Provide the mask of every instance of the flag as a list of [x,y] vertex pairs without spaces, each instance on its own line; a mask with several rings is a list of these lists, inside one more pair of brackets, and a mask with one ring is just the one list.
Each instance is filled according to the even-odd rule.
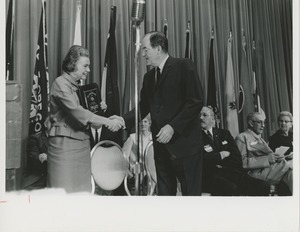
[[220,128],[219,109],[218,98],[218,94],[216,86],[215,75],[215,69],[214,60],[213,49],[214,51],[213,44],[214,38],[211,38],[210,43],[209,63],[208,76],[207,98],[207,106],[211,106],[212,107],[215,114],[216,122],[216,127]]
[[246,43],[246,39],[244,35],[242,38],[242,55],[241,59],[240,78],[240,84],[239,105],[239,118],[240,118],[239,122],[240,130],[243,131],[247,128],[247,119],[246,121],[247,116],[250,112],[254,112],[254,105],[252,100],[253,96],[252,98],[251,88],[248,87],[253,85],[252,84],[251,77],[248,67],[247,62]]
[[233,68],[232,56],[231,52],[232,44],[232,36],[228,39],[227,54],[227,58],[226,79],[225,88],[226,108],[226,118],[227,128],[231,133],[234,138],[239,134],[238,117],[237,103],[236,99],[235,88],[235,82]]
[[191,41],[190,26],[190,21],[188,21],[188,23],[186,33],[186,47],[185,54],[185,58],[189,58],[189,59],[193,58],[191,56]]
[[75,29],[73,41],[73,45],[80,45],[80,46],[82,45],[81,36],[81,5],[80,1],[77,1],[77,7],[76,16]]
[[133,109],[134,105],[133,103],[135,98],[134,93],[134,73],[131,71],[134,70],[134,62],[132,62],[134,55],[135,52],[132,45],[133,40],[132,42],[129,43],[127,53],[126,67],[125,82],[123,97],[122,110],[122,114],[124,114]]
[[37,133],[45,129],[44,122],[48,115],[49,109],[48,105],[49,97],[49,77],[48,73],[47,50],[47,40],[46,17],[46,4],[43,0],[40,22],[38,40],[36,54],[36,58],[34,72],[32,88],[32,92],[30,109],[29,124],[29,135]]
[[265,114],[262,108],[261,107],[259,91],[258,81],[257,83],[256,78],[256,67],[257,69],[256,60],[256,50],[255,41],[253,41],[253,45],[252,50],[253,48],[252,59],[252,87],[251,87],[253,99],[254,108],[255,112],[259,112],[265,115]]
[[9,5],[7,18],[6,25],[6,80],[12,80],[14,79],[13,74],[13,55],[14,49],[13,45],[14,35],[14,0],[10,0]]
[[168,26],[167,19],[164,20],[163,31],[164,35],[165,33],[166,38],[168,38]]
[[115,33],[116,19],[116,7],[112,6],[111,8],[109,33],[108,33],[106,50],[104,66],[101,83],[101,96],[102,104],[107,105],[107,109],[104,109],[106,116],[116,115],[120,115],[119,89],[118,88],[118,75],[117,62],[116,43]]
[[[109,32],[107,37],[107,41],[105,58],[104,65],[101,82],[101,102],[102,116],[108,117],[114,115],[120,115],[120,105],[118,83],[118,75],[117,62],[116,43],[115,33],[116,21],[116,7],[112,5],[110,15],[110,25]],[[121,131],[116,132],[112,132],[104,126],[101,133],[101,140],[110,140],[115,142],[122,146]]]

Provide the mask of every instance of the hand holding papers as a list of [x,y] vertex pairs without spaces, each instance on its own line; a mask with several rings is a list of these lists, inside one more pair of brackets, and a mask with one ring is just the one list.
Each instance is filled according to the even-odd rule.
[[281,146],[277,148],[276,147],[275,153],[279,155],[281,157],[277,159],[286,158],[288,158],[286,157],[292,156],[292,151],[290,154],[286,154],[287,152],[290,148],[286,146]]

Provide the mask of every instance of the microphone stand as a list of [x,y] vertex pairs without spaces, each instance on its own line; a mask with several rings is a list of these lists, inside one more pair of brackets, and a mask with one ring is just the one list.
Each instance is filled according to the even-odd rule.
[[137,145],[136,147],[137,161],[135,164],[134,168],[135,178],[135,195],[141,195],[140,188],[140,182],[142,170],[141,162],[140,145],[140,137],[139,116],[139,100],[138,95],[139,97],[138,90],[138,55],[140,48],[141,44],[140,39],[140,28],[141,30],[139,23],[135,23],[133,27],[135,28],[136,33],[135,38],[136,36],[135,45],[135,52],[134,63],[135,67],[134,70],[134,74],[135,80],[134,78],[135,84],[135,126],[136,130],[135,137]]

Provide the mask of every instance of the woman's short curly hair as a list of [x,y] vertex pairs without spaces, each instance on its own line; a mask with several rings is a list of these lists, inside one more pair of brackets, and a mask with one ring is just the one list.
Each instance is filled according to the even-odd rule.
[[293,122],[293,118],[292,114],[288,111],[281,111],[278,116],[277,121],[279,122],[280,121],[282,117],[286,116],[289,117],[291,122]]
[[62,70],[67,73],[73,72],[76,71],[76,65],[79,58],[83,56],[84,57],[89,57],[89,51],[81,46],[77,45],[73,45],[69,50],[63,61],[62,66]]

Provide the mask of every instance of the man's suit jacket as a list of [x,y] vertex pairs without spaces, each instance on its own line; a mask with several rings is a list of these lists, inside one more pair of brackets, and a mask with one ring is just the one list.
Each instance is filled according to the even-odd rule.
[[30,135],[28,139],[27,146],[27,168],[23,171],[22,186],[21,184],[22,189],[27,189],[27,190],[44,188],[47,184],[47,163],[45,160],[42,164],[39,159],[39,154],[44,153],[48,154],[47,153],[48,147],[48,139],[45,132],[38,132],[40,133]]
[[[155,84],[155,69],[150,70],[145,74],[140,96],[140,106],[141,118],[144,118],[150,111],[152,122],[151,129],[154,141],[154,151],[159,146],[156,140],[156,136],[161,128],[168,124],[173,128],[175,132],[172,138],[166,147],[171,155],[174,155],[178,158],[196,154],[202,152],[201,126],[200,125],[199,113],[203,105],[203,93],[199,78],[194,64],[191,60],[169,57],[164,65],[159,82]],[[133,126],[134,122],[134,110],[123,116],[127,126]]]
[[254,177],[268,181],[272,181],[272,183],[277,183],[282,180],[283,176],[292,168],[292,162],[287,161],[283,159],[273,164],[269,164],[268,155],[273,152],[264,140],[263,140],[251,130],[247,129],[246,131],[240,134],[236,138],[236,142],[242,156],[243,166],[244,168],[249,170],[248,174]]
[[42,174],[46,174],[47,173],[47,169],[46,162],[41,163],[39,159],[39,155],[42,153],[46,153],[47,155],[48,145],[48,140],[47,136],[45,132],[40,132],[36,134],[34,134],[29,136],[27,146],[27,156],[28,160],[27,161],[28,167],[31,172]]
[[[204,151],[204,166],[211,166],[215,167],[217,165],[224,167],[228,167],[242,169],[242,162],[241,155],[237,146],[231,134],[228,130],[223,129],[213,128],[213,142],[206,133],[202,130],[203,137]],[[226,151],[230,152],[230,155],[222,160],[220,153],[222,151]]]
[[247,169],[252,169],[265,168],[270,166],[268,158],[268,155],[273,152],[272,151],[268,145],[257,135],[252,131],[248,128],[246,131],[240,134],[236,137],[236,143],[241,153],[242,157],[243,167]]

